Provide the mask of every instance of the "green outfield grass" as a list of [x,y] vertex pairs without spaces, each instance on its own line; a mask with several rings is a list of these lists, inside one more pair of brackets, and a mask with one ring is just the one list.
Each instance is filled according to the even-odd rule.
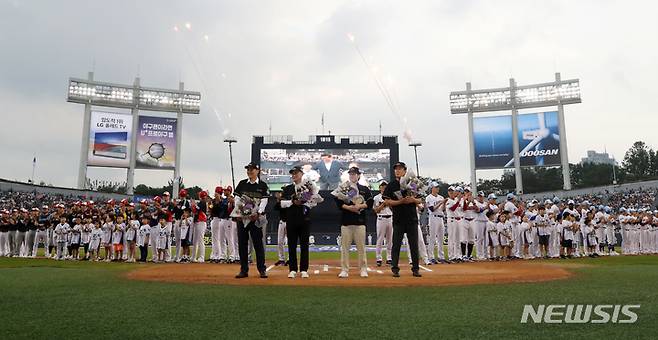
[[[658,256],[620,256],[595,259],[557,260],[551,261],[568,267],[577,275],[568,280],[539,283],[438,287],[378,288],[343,288],[192,285],[182,284],[127,281],[121,274],[142,264],[72,262],[41,259],[0,259],[0,339],[28,338],[32,339],[113,338],[227,338],[234,339],[264,337],[275,339],[294,338],[443,338],[448,336],[463,338],[593,338],[606,339],[655,338],[658,330]],[[524,304],[641,304],[636,324],[519,324]],[[337,258],[337,254],[313,253],[312,260]],[[441,265],[432,268],[440,271]]]

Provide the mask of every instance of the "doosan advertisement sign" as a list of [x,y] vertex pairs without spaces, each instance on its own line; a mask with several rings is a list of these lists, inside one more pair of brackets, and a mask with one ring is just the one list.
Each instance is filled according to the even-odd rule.
[[[518,137],[520,162],[521,166],[553,166],[560,165],[559,130],[559,123],[557,111],[523,114],[518,115]],[[480,117],[473,119],[473,130],[475,153],[475,163],[476,169],[485,169],[508,168],[514,166],[512,139],[512,125],[511,116]]]

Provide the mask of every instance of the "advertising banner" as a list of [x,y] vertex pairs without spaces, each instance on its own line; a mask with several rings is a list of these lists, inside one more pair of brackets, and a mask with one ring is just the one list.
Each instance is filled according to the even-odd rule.
[[121,114],[109,112],[96,111],[92,111],[90,129],[88,161],[89,166],[128,168],[130,159],[129,155],[130,149],[132,122],[133,116],[126,114]]
[[177,149],[176,140],[177,119],[173,118],[146,116],[140,116],[137,133],[136,160],[136,167],[144,169],[174,169]]

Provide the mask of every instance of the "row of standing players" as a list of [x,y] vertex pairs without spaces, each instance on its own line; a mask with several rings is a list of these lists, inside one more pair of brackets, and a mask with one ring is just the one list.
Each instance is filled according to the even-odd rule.
[[[622,210],[620,216],[613,215],[608,207],[591,207],[584,201],[577,207],[572,200],[565,207],[559,202],[530,202],[527,206],[510,194],[504,203],[498,204],[496,195],[472,194],[469,188],[450,187],[447,199],[439,195],[436,185],[424,201],[416,198],[397,198],[394,194],[399,188],[399,179],[406,173],[406,165],[400,162],[394,166],[396,179],[389,184],[382,183],[379,194],[372,198],[369,188],[357,184],[361,172],[357,167],[349,170],[350,180],[366,201],[360,206],[335,199],[341,211],[341,278],[349,277],[349,249],[354,241],[359,255],[358,266],[362,277],[368,277],[365,250],[365,209],[373,208],[377,215],[377,236],[376,259],[378,267],[383,264],[382,249],[387,249],[386,263],[391,265],[394,276],[399,276],[399,253],[401,245],[406,238],[413,276],[418,276],[419,256],[426,265],[474,260],[474,247],[477,251],[477,260],[494,259],[615,255],[616,235],[618,230],[622,236],[622,249],[625,254],[658,253],[658,212]],[[136,248],[140,249],[139,260],[145,261],[150,246],[153,261],[203,262],[205,253],[203,238],[208,219],[206,213],[211,215],[212,252],[210,258],[212,262],[241,262],[241,272],[235,277],[247,277],[250,254],[255,250],[260,277],[267,277],[264,264],[263,219],[258,216],[248,220],[230,218],[231,209],[243,194],[261,200],[256,215],[263,215],[269,193],[267,185],[259,179],[260,167],[252,162],[246,167],[248,178],[240,182],[233,197],[231,187],[216,188],[214,200],[202,191],[198,201],[187,198],[184,189],[180,193],[181,199],[175,205],[167,193],[154,199],[155,207],[121,214],[107,213],[102,216],[85,216],[60,213],[40,214],[37,208],[22,221],[27,230],[5,231],[12,217],[5,214],[0,229],[0,255],[17,255],[34,256],[39,243],[46,245],[48,255],[60,259],[99,259],[100,249],[105,248],[105,260],[136,260]],[[290,172],[294,183],[285,188],[276,206],[281,212],[282,220],[279,227],[279,250],[284,241],[282,235],[287,236],[290,276],[308,277],[308,239],[310,232],[309,209],[294,200],[295,184],[301,181],[301,169],[293,168]],[[429,235],[426,243],[418,222],[418,211],[424,207],[429,210]],[[444,255],[443,238],[447,226],[448,250]],[[61,222],[57,225],[44,223],[44,217]],[[297,243],[301,247],[300,262],[296,257]],[[280,249],[278,265],[285,260]],[[171,248],[172,236],[176,246],[175,255]],[[83,255],[78,254],[80,246],[85,250]]]

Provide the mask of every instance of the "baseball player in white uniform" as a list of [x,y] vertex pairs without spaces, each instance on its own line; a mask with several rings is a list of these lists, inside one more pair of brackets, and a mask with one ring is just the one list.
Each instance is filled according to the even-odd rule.
[[513,245],[512,246],[512,254],[511,255],[517,258],[521,258],[521,251],[523,243],[522,240],[522,235],[521,231],[519,227],[520,222],[520,218],[523,214],[522,209],[517,205],[516,200],[516,196],[510,192],[507,196],[507,200],[504,205],[503,209],[509,213],[508,220],[511,225]]
[[373,199],[373,209],[377,215],[376,228],[377,233],[376,246],[376,262],[377,266],[381,266],[383,262],[382,251],[384,244],[386,247],[386,264],[391,265],[392,243],[393,232],[392,217],[392,213],[391,208],[383,204],[384,200],[382,195],[387,185],[386,181],[379,184],[379,192]]
[[[428,257],[431,263],[446,263],[444,251],[443,242],[445,231],[444,217],[445,215],[445,206],[446,200],[443,196],[439,195],[439,185],[435,181],[432,185],[431,194],[426,197],[425,204],[428,209],[429,228]],[[435,247],[438,254],[438,262],[435,256]]]
[[486,215],[489,205],[485,200],[485,193],[480,190],[474,203],[477,210],[475,210],[476,216],[474,223],[475,242],[475,246],[478,260],[482,261],[488,259],[487,250],[487,241],[488,241],[486,229],[488,219]]
[[462,260],[465,261],[472,262],[472,254],[475,241],[475,228],[474,226],[478,208],[475,203],[470,187],[466,187],[464,190],[464,205],[463,207],[464,217],[461,222],[460,227],[460,237]]
[[448,198],[445,205],[446,211],[448,231],[448,256],[450,261],[461,261],[460,240],[459,232],[460,230],[460,224],[463,217],[463,189],[460,187],[451,187],[448,188]]

